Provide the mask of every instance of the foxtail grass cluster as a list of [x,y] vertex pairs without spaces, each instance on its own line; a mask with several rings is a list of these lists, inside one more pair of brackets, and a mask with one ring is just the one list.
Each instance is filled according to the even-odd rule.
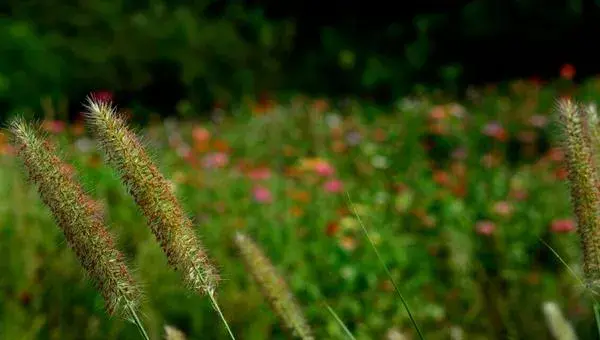
[[110,102],[89,98],[87,105],[87,121],[93,130],[109,163],[119,174],[124,184],[145,216],[154,235],[160,244],[167,257],[169,264],[183,274],[183,280],[189,289],[202,293],[214,294],[219,280],[218,272],[212,264],[194,231],[191,220],[187,217],[176,198],[168,181],[159,171],[144,149],[141,143],[134,133],[128,129],[127,125]]
[[571,194],[572,203],[577,221],[583,256],[583,269],[588,285],[597,285],[600,281],[600,196],[598,171],[593,152],[595,148],[590,133],[591,128],[587,109],[568,99],[561,99],[557,105],[563,133],[563,148],[565,155]]
[[70,247],[75,253],[79,261],[97,287],[104,299],[106,308],[109,314],[117,314],[137,320],[135,312],[140,299],[140,291],[134,281],[125,263],[123,255],[116,248],[112,237],[105,227],[101,210],[98,204],[86,194],[75,178],[72,168],[61,160],[52,145],[35,129],[20,119],[13,121],[10,127],[18,153],[25,166],[29,181],[36,186],[43,203],[49,208],[58,225],[62,230]]
[[274,311],[288,329],[292,331],[294,335],[303,339],[313,339],[312,332],[300,308],[296,302],[294,297],[283,278],[279,275],[270,261],[256,243],[243,233],[238,232],[235,237],[235,243],[249,271],[270,303]]

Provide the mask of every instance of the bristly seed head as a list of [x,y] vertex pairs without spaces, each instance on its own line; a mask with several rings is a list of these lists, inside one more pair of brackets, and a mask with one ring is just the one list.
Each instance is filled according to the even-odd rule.
[[183,280],[190,289],[200,292],[213,294],[218,284],[219,278],[217,271],[211,263],[194,230],[191,220],[187,217],[176,198],[169,183],[156,167],[133,132],[129,130],[124,121],[119,117],[114,106],[108,101],[101,101],[88,97],[86,119],[93,130],[109,163],[120,175],[122,181],[145,216],[152,231],[166,255],[170,265],[183,274]]
[[258,246],[247,236],[240,232],[235,235],[235,243],[252,276],[259,286],[262,292],[270,303],[273,310],[281,319],[286,327],[292,331],[294,335],[304,339],[313,339],[311,330],[300,308],[297,304],[294,297],[283,278],[279,275],[270,261]]
[[95,283],[105,301],[106,308],[109,314],[119,314],[131,318],[131,311],[137,307],[140,297],[140,291],[130,274],[122,255],[115,247],[111,234],[105,229],[102,213],[95,201],[87,195],[75,179],[74,171],[56,155],[53,146],[41,137],[38,132],[21,119],[15,119],[10,126],[19,155],[25,166],[30,182],[35,185],[44,204],[48,207],[65,236],[67,241],[89,276]]
[[587,281],[591,283],[600,281],[600,195],[597,169],[594,163],[594,158],[590,135],[590,127],[585,110],[569,99],[563,99],[558,102],[557,109],[560,117],[563,134],[563,146],[571,192],[571,198],[577,221],[579,234],[581,241],[585,274]]

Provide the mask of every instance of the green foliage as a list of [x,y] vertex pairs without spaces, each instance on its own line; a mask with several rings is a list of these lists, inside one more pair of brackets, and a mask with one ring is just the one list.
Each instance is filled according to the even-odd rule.
[[146,4],[121,1],[51,1],[8,1],[2,5],[10,9],[11,16],[0,19],[0,45],[4,56],[0,64],[0,100],[9,103],[12,110],[38,104],[40,96],[81,95],[80,91],[88,91],[102,87],[117,92],[136,92],[153,85],[166,90],[174,86],[184,86],[184,93],[177,94],[189,98],[197,105],[213,99],[228,100],[233,95],[253,92],[265,87],[274,85],[279,67],[278,56],[287,49],[294,29],[288,24],[265,21],[259,10],[251,10],[235,4],[225,6],[223,11],[211,15],[211,1],[197,1],[192,3],[155,1]]
[[[342,338],[345,333],[321,302],[326,301],[357,339],[378,339],[402,333],[414,338],[417,334],[346,201],[343,190],[347,190],[394,281],[398,284],[426,339],[447,339],[462,333],[466,339],[513,338],[535,339],[551,337],[542,309],[545,302],[554,301],[582,340],[593,337],[593,312],[576,280],[540,239],[549,244],[580,277],[582,266],[560,151],[542,144],[552,131],[545,121],[556,96],[555,89],[520,83],[511,84],[509,99],[492,90],[472,92],[469,101],[439,105],[430,97],[417,97],[400,101],[394,111],[367,119],[361,114],[378,110],[353,103],[351,115],[298,98],[264,114],[251,106],[239,106],[233,118],[204,125],[194,121],[166,121],[150,125],[143,131],[154,157],[190,215],[224,278],[219,290],[219,302],[235,334],[246,339],[285,339],[287,335],[256,286],[252,285],[231,239],[240,230],[256,240],[295,294],[317,339]],[[9,148],[0,142],[0,228],[0,273],[0,334],[7,338],[115,339],[137,337],[135,327],[105,315],[100,294],[81,278],[80,268],[35,193],[26,183]],[[215,315],[209,301],[182,288],[179,275],[168,268],[167,261],[149,229],[139,227],[146,222],[111,169],[101,163],[97,149],[87,146],[89,138],[69,125],[68,130],[51,136],[75,165],[94,198],[106,206],[107,221],[148,292],[141,311],[151,339],[161,336],[165,324],[175,326],[191,338],[225,339],[226,330],[215,326]],[[597,95],[597,79],[581,90],[591,98]]]

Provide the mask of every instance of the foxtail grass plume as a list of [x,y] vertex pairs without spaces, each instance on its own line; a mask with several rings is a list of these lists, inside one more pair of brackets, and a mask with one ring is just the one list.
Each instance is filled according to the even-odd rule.
[[36,186],[43,203],[49,208],[56,222],[63,232],[69,245],[73,250],[89,276],[93,280],[104,299],[107,312],[137,319],[135,313],[140,297],[140,291],[129,272],[122,255],[115,247],[111,234],[105,229],[102,214],[97,203],[85,194],[83,189],[77,182],[70,166],[62,161],[56,154],[54,147],[33,128],[21,119],[15,119],[10,126],[19,155],[25,166],[29,181]]
[[291,330],[295,336],[305,339],[313,339],[311,330],[301,310],[297,304],[294,297],[283,278],[279,275],[270,261],[258,246],[249,237],[239,231],[235,237],[235,242],[248,269],[272,307],[276,315],[281,318],[285,327]]
[[558,103],[557,107],[560,117],[563,134],[563,146],[570,185],[572,203],[577,221],[578,226],[577,230],[581,241],[583,257],[584,271],[588,284],[597,284],[600,279],[600,195],[598,177],[589,132],[589,125],[586,111],[569,99],[561,99]]
[[189,289],[202,293],[213,295],[218,284],[219,278],[217,271],[211,263],[192,226],[191,220],[187,217],[176,198],[170,185],[154,164],[133,132],[129,130],[122,118],[118,115],[115,108],[109,101],[100,100],[90,97],[87,103],[87,121],[92,128],[108,161],[119,173],[122,181],[145,216],[153,233],[160,244],[168,259],[168,263],[183,275],[184,282]]
[[548,328],[554,339],[559,340],[577,340],[578,338],[573,327],[569,321],[565,318],[560,308],[556,302],[549,301],[543,303],[542,308],[543,313],[545,317]]
[[165,331],[165,340],[186,340],[186,337],[184,333],[178,329],[174,327],[169,325],[165,325],[164,329]]

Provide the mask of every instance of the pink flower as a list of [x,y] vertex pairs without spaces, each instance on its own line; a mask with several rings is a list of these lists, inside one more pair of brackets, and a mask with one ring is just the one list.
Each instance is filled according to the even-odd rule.
[[564,219],[560,220],[556,220],[552,221],[550,230],[555,233],[568,233],[574,231],[576,228],[575,222],[571,219]]
[[500,141],[504,141],[506,140],[508,136],[506,131],[499,122],[491,122],[487,124],[486,124],[483,129],[482,131],[484,135],[494,138]]
[[493,207],[493,211],[498,215],[505,217],[511,216],[513,209],[512,205],[509,202],[505,201],[501,201],[496,203],[495,203]]
[[99,91],[95,91],[90,94],[90,97],[95,100],[102,102],[111,102],[113,99],[113,93],[109,91],[105,90],[101,90]]
[[271,172],[269,168],[265,167],[261,167],[252,170],[248,173],[248,177],[251,179],[256,181],[265,180],[269,179],[271,176]]
[[252,194],[255,201],[259,203],[271,203],[272,201],[272,195],[269,189],[263,186],[255,186],[252,191]]
[[66,125],[63,121],[55,120],[47,120],[43,122],[43,127],[46,131],[51,133],[58,134],[64,131],[66,127]]
[[335,174],[335,170],[329,163],[322,161],[315,164],[314,169],[317,174],[321,176],[326,177]]
[[477,222],[475,227],[476,231],[477,234],[485,236],[490,236],[494,233],[496,229],[496,225],[491,221],[487,220],[482,220],[484,221],[479,221]]
[[326,181],[323,185],[323,187],[326,192],[333,193],[339,193],[343,191],[343,183],[341,180],[337,179],[333,179]]
[[197,126],[192,129],[192,136],[195,142],[201,143],[209,140],[211,135],[209,131],[206,128]]
[[221,168],[225,167],[228,163],[229,162],[229,158],[227,154],[219,152],[215,152],[217,153],[212,153],[205,156],[202,160],[202,166],[205,168]]

